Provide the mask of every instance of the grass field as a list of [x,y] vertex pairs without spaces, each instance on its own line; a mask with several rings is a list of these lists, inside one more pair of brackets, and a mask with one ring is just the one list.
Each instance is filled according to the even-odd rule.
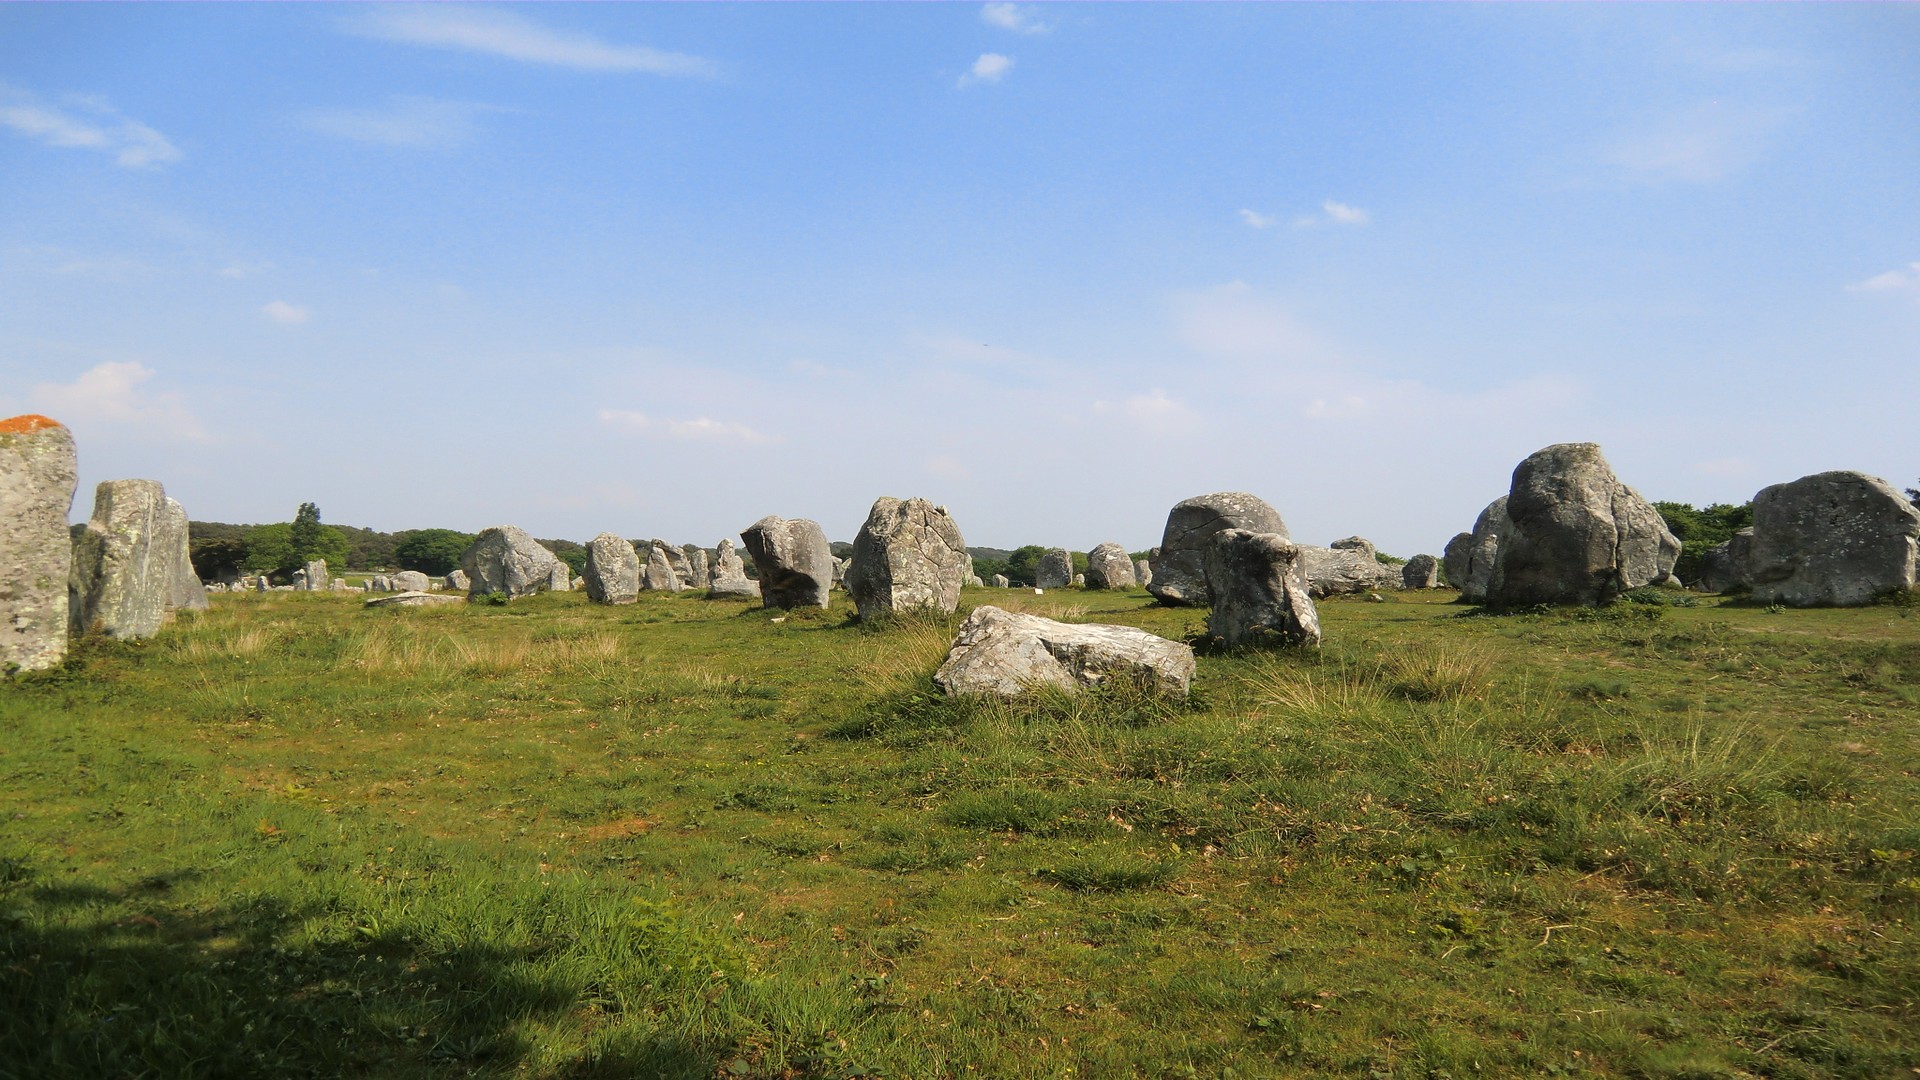
[[[1317,652],[1202,656],[1193,702],[1175,707],[1117,692],[989,706],[942,699],[929,682],[958,619],[862,631],[837,610],[776,619],[746,604],[655,593],[619,609],[552,594],[500,606],[365,610],[352,596],[228,593],[143,645],[85,641],[69,667],[0,686],[0,1077],[463,1076],[641,1077],[1602,1076],[1913,1077],[1920,1059],[1920,609],[1892,606],[1842,611],[1622,604],[1603,611],[1479,618],[1441,593],[1322,605],[1328,645]],[[1204,613],[1156,608],[1144,593],[968,591],[964,600],[1192,636]]]

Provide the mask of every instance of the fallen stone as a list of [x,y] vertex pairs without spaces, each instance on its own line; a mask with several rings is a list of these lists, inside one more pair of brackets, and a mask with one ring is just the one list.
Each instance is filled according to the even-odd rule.
[[1205,568],[1213,600],[1208,619],[1208,634],[1232,646],[1263,639],[1298,645],[1319,645],[1322,635],[1305,571],[1303,549],[1292,544],[1283,536],[1231,529],[1214,534]]
[[1351,595],[1400,586],[1399,569],[1378,562],[1372,543],[1357,537],[1335,542],[1334,546],[1325,548],[1309,545],[1297,545],[1301,568],[1312,596],[1316,598],[1338,595]]
[[1196,667],[1192,648],[1132,627],[1092,624],[1067,624],[1037,616],[1014,613],[989,605],[976,608],[963,623],[933,681],[947,694],[984,694],[1011,699],[1039,685],[1075,690],[1116,680],[1132,682],[1147,690],[1175,698],[1184,698]]
[[364,607],[380,607],[426,606],[464,602],[464,597],[448,594],[444,595],[415,590],[410,590],[377,597],[364,601]]
[[69,637],[69,582],[74,548],[68,522],[77,483],[77,458],[70,429],[44,416],[29,414],[0,420],[0,674],[12,669],[31,671],[55,667],[65,658]]
[[1215,534],[1233,528],[1288,537],[1288,529],[1278,512],[1256,496],[1241,492],[1223,492],[1194,497],[1178,503],[1170,510],[1160,546],[1150,561],[1149,592],[1162,603],[1175,606],[1203,606],[1211,602],[1205,578],[1205,555]]

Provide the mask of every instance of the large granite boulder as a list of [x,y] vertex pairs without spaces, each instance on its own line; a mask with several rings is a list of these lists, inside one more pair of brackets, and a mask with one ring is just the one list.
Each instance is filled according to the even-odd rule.
[[399,572],[392,576],[391,582],[393,590],[405,592],[431,592],[431,580],[424,572],[409,570]]
[[649,543],[648,554],[642,575],[641,586],[645,590],[677,592],[686,588],[687,567],[684,553],[676,547],[656,538]]
[[1359,537],[1349,537],[1324,548],[1308,545],[1298,545],[1299,561],[1311,595],[1316,598],[1337,595],[1347,595],[1400,588],[1402,578],[1397,568],[1378,562],[1373,543]]
[[1750,588],[1752,584],[1752,558],[1754,531],[1750,526],[1739,530],[1729,539],[1704,552],[1701,557],[1699,578],[1694,584],[1700,591],[1719,594]]
[[785,519],[771,515],[756,522],[741,533],[742,541],[755,565],[764,606],[788,609],[811,606],[828,607],[833,571],[833,555],[818,523],[805,519]]
[[898,499],[883,496],[873,504],[869,516],[854,541],[851,564],[843,583],[863,619],[887,613],[921,609],[947,613],[957,609],[960,591],[973,566],[961,533],[947,509],[920,498]]
[[1681,546],[1652,505],[1619,481],[1594,442],[1552,445],[1529,456],[1515,469],[1505,509],[1508,529],[1500,541],[1486,600],[1490,608],[1507,609],[1539,605],[1602,604],[1629,590],[1669,579]]
[[1088,568],[1085,577],[1087,587],[1093,589],[1123,589],[1137,584],[1134,565],[1129,553],[1117,543],[1107,542],[1099,545],[1088,553]]
[[640,585],[641,567],[637,553],[629,540],[610,533],[601,533],[587,544],[587,558],[583,577],[585,590],[591,603],[626,604],[636,602]]
[[1509,528],[1506,512],[1507,496],[1503,495],[1489,503],[1476,519],[1472,532],[1457,534],[1446,546],[1443,553],[1444,567],[1449,583],[1460,591],[1460,600],[1467,603],[1484,604],[1490,588],[1502,538]]
[[68,428],[46,417],[30,413],[0,421],[0,675],[11,669],[31,671],[57,666],[65,657],[69,633],[69,579],[74,551],[68,520],[77,483],[77,461],[74,441]]
[[1074,576],[1071,555],[1066,549],[1055,548],[1044,553],[1036,563],[1034,573],[1034,586],[1040,588],[1063,588],[1070,585]]
[[1114,680],[1131,681],[1150,691],[1184,699],[1196,666],[1191,648],[1136,628],[1096,624],[1067,624],[1032,615],[1018,614],[988,605],[975,609],[963,623],[933,681],[947,694],[982,694],[1012,698],[1040,685],[1075,690]]
[[511,599],[525,596],[549,589],[554,579],[557,557],[523,530],[511,525],[484,529],[461,557],[461,568],[469,579],[469,596],[503,593]]
[[1214,535],[1207,554],[1206,573],[1213,600],[1208,618],[1208,633],[1230,646],[1265,639],[1287,644],[1319,645],[1322,635],[1305,570],[1304,548],[1293,545],[1283,536],[1229,528]]
[[568,592],[573,590],[571,568],[556,556],[554,567],[550,568],[548,585],[549,591],[558,592]]
[[707,586],[709,598],[732,597],[758,597],[760,593],[758,582],[747,577],[743,563],[732,541],[724,538],[717,545],[716,554],[712,562]]
[[1401,586],[1406,589],[1432,589],[1439,587],[1439,576],[1440,564],[1434,555],[1422,553],[1411,557],[1401,568]]
[[1151,560],[1148,591],[1162,603],[1175,606],[1206,605],[1211,601],[1205,577],[1205,557],[1214,534],[1232,528],[1288,537],[1288,530],[1279,513],[1258,497],[1242,492],[1222,492],[1194,497],[1176,504],[1169,513],[1161,544]]
[[1835,471],[1816,474],[1762,489],[1753,499],[1754,524],[1749,565],[1753,600],[1795,607],[1862,605],[1891,592],[1915,588],[1920,543],[1920,510],[1883,479],[1852,471]]
[[[184,509],[167,498],[159,481],[133,479],[102,482],[97,488],[92,518],[73,534],[73,560],[69,577],[69,630],[76,634],[96,629],[109,636],[128,639],[146,638],[156,633],[184,598],[190,602],[194,590],[181,577],[192,575],[188,549],[187,520]],[[198,607],[206,603],[203,589],[198,596]]]

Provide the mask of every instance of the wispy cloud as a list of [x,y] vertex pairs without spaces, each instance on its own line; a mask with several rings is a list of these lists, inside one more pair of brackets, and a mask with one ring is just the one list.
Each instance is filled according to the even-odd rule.
[[1873,293],[1903,293],[1920,297],[1920,261],[1916,261],[1903,268],[1897,268],[1848,286],[1849,291]]
[[494,8],[408,4],[383,7],[345,21],[347,31],[385,41],[461,51],[590,72],[641,73],[672,77],[714,77],[718,67],[709,59],[642,46],[611,44],[585,33],[548,28],[511,11]]
[[122,115],[101,97],[76,96],[63,99],[64,108],[47,104],[35,96],[0,84],[0,126],[51,146],[91,150],[112,154],[117,165],[133,169],[153,169],[180,159],[181,152],[158,130]]
[[1291,223],[1295,229],[1308,229],[1325,225],[1364,226],[1371,222],[1371,213],[1361,208],[1329,199],[1322,202],[1319,212],[1296,217]]
[[286,325],[300,325],[309,321],[312,313],[310,309],[279,300],[273,300],[260,309],[263,314],[273,321]]
[[1737,172],[1760,159],[1769,150],[1780,130],[1796,115],[1796,110],[1780,108],[1745,108],[1715,101],[1667,112],[1648,118],[1635,128],[1621,132],[1601,148],[1598,159],[1620,179],[1637,184],[1713,183]]
[[133,427],[152,434],[201,443],[209,438],[200,421],[186,407],[182,395],[175,393],[151,394],[141,386],[153,378],[155,371],[138,362],[105,362],[85,371],[70,383],[43,383],[35,386],[29,397],[35,408],[72,426],[96,424],[118,428]]
[[988,24],[1025,35],[1036,35],[1048,33],[1052,26],[1037,19],[1030,9],[1008,2],[992,2],[984,4],[980,16]]
[[1168,396],[1163,389],[1153,388],[1150,392],[1131,396],[1117,402],[1097,401],[1090,407],[1095,415],[1118,418],[1152,435],[1169,435],[1194,430],[1198,425],[1199,415],[1185,404]]
[[415,97],[395,97],[386,107],[359,109],[334,108],[309,110],[299,115],[301,124],[309,130],[361,142],[425,149],[449,149],[469,142],[480,129],[475,119],[481,113],[498,110],[492,106]]
[[613,429],[667,439],[760,445],[776,442],[777,438],[758,431],[744,424],[719,421],[704,417],[691,420],[657,419],[639,411],[618,409],[601,409],[598,413],[599,422]]
[[1278,221],[1277,217],[1244,208],[1238,211],[1240,217],[1247,226],[1257,230],[1263,230],[1273,227]]
[[1016,63],[1012,58],[998,53],[988,53],[980,56],[971,67],[968,73],[959,78],[958,85],[963,87],[979,83],[998,83]]

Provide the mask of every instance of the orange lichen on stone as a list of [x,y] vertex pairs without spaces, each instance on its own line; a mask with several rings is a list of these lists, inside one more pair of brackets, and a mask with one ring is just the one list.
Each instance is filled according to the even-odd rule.
[[23,414],[0,421],[0,434],[26,434],[49,428],[58,428],[63,426],[57,421],[39,414]]

